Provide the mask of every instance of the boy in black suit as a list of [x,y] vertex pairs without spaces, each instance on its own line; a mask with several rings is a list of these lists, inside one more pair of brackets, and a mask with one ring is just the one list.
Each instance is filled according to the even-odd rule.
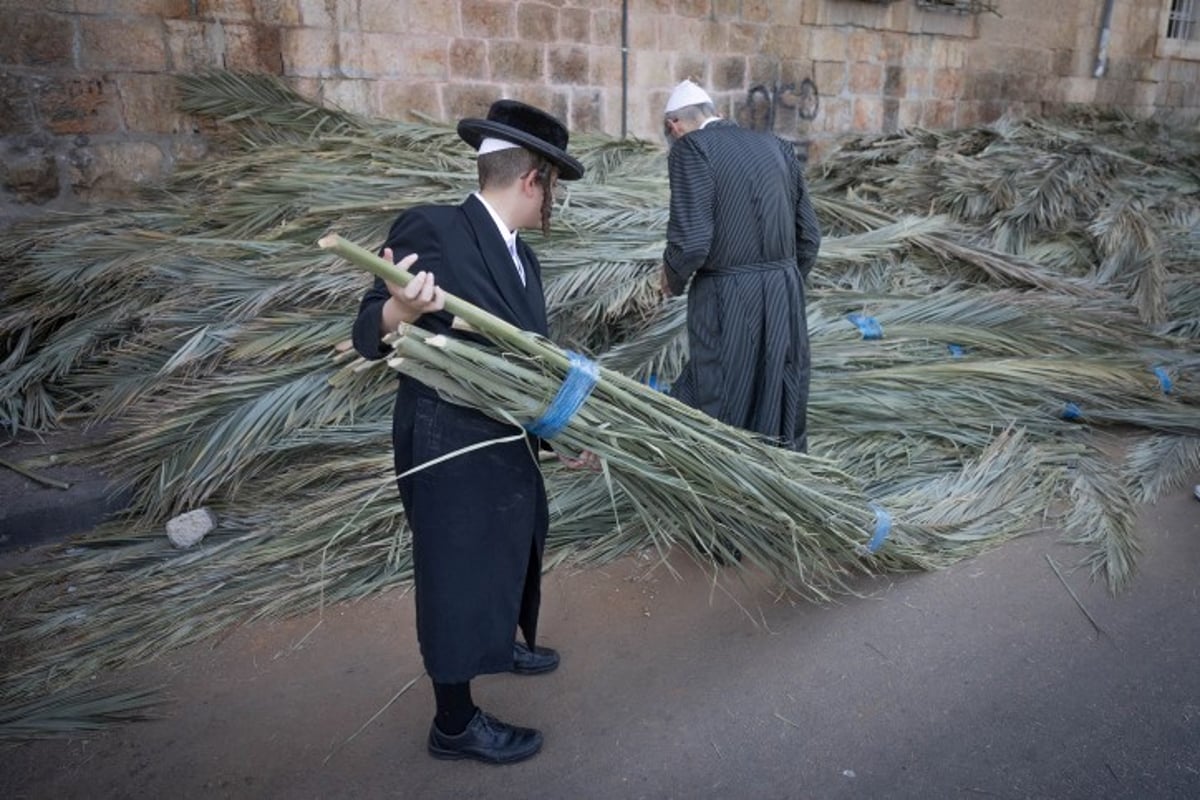
[[[433,683],[437,707],[427,746],[434,757],[509,764],[533,756],[543,744],[540,731],[503,723],[473,705],[470,682],[476,675],[501,672],[540,674],[557,668],[559,654],[536,644],[542,557],[548,523],[546,495],[537,458],[539,442],[533,434],[461,454],[424,469],[425,463],[478,442],[513,438],[513,427],[474,410],[442,400],[433,389],[402,375],[394,409],[393,440],[398,485],[412,535],[417,631],[425,667]],[[420,206],[402,213],[391,228],[383,257],[404,256],[399,265],[421,269],[406,288],[377,281],[362,300],[354,328],[354,347],[366,358],[383,358],[388,350],[381,338],[404,321],[450,336],[476,338],[451,328],[452,318],[443,308],[446,291],[528,331],[548,335],[539,261],[517,232],[524,228],[548,228],[556,181],[580,179],[584,167],[566,152],[569,134],[561,122],[539,109],[511,100],[494,102],[486,119],[462,119],[457,133],[478,152],[479,190],[458,206]],[[513,641],[519,628],[525,641]]]

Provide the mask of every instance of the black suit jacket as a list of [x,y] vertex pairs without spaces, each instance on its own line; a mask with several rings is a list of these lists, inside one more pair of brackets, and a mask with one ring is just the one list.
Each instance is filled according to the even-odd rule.
[[[488,210],[473,194],[459,206],[422,206],[411,209],[400,215],[391,228],[385,246],[391,249],[396,260],[415,252],[419,257],[411,270],[433,272],[436,281],[444,290],[520,328],[544,335],[548,332],[540,265],[533,251],[518,234],[517,246],[526,270],[526,283],[523,287],[503,240]],[[354,346],[364,357],[376,359],[387,355],[388,349],[381,343],[380,310],[389,295],[382,280],[376,279],[374,286],[364,296],[354,328]],[[416,324],[433,332],[471,338],[451,329],[452,317],[447,311],[422,317]]]

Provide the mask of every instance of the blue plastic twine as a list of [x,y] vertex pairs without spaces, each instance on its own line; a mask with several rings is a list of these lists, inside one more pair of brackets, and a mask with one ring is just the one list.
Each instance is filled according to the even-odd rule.
[[590,394],[599,377],[599,370],[596,363],[575,352],[567,351],[570,363],[570,367],[557,393],[539,420],[524,425],[527,431],[542,438],[552,438],[562,431],[574,416]]
[[857,326],[861,332],[863,340],[875,340],[883,338],[882,328],[876,319],[872,317],[858,314],[850,314],[846,316],[850,322]]
[[960,358],[964,356],[966,351],[964,347],[958,344],[951,343],[946,346],[952,358]]
[[872,504],[876,517],[875,528],[872,537],[864,548],[869,553],[874,554],[880,549],[890,534],[892,525],[892,519],[889,513],[881,507],[876,505]]
[[1154,368],[1153,372],[1158,377],[1162,390],[1164,394],[1170,394],[1173,388],[1173,383],[1167,370],[1163,367],[1159,366]]
[[1061,413],[1061,418],[1070,421],[1079,419],[1082,415],[1081,410],[1074,402],[1067,402],[1064,407]]

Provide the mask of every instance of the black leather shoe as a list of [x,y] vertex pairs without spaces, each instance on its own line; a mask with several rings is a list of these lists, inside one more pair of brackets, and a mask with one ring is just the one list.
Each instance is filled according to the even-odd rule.
[[463,733],[453,736],[446,735],[439,730],[435,721],[431,726],[428,741],[428,750],[435,758],[451,760],[460,759],[472,759],[487,763],[498,764],[514,763],[531,757],[540,750],[544,738],[538,730],[509,725],[478,709]]
[[559,654],[553,649],[541,647],[536,647],[532,650],[522,642],[514,642],[514,663],[511,672],[523,675],[536,675],[551,672],[558,667],[560,660]]

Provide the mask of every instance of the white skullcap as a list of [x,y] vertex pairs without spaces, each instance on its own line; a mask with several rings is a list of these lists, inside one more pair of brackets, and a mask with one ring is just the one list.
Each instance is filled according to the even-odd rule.
[[711,97],[701,87],[689,80],[684,80],[675,87],[670,96],[664,109],[664,113],[669,113],[688,106],[706,104],[713,104]]
[[492,137],[485,137],[481,142],[478,151],[478,155],[485,155],[490,153],[513,148],[520,148],[518,144],[505,140]]

